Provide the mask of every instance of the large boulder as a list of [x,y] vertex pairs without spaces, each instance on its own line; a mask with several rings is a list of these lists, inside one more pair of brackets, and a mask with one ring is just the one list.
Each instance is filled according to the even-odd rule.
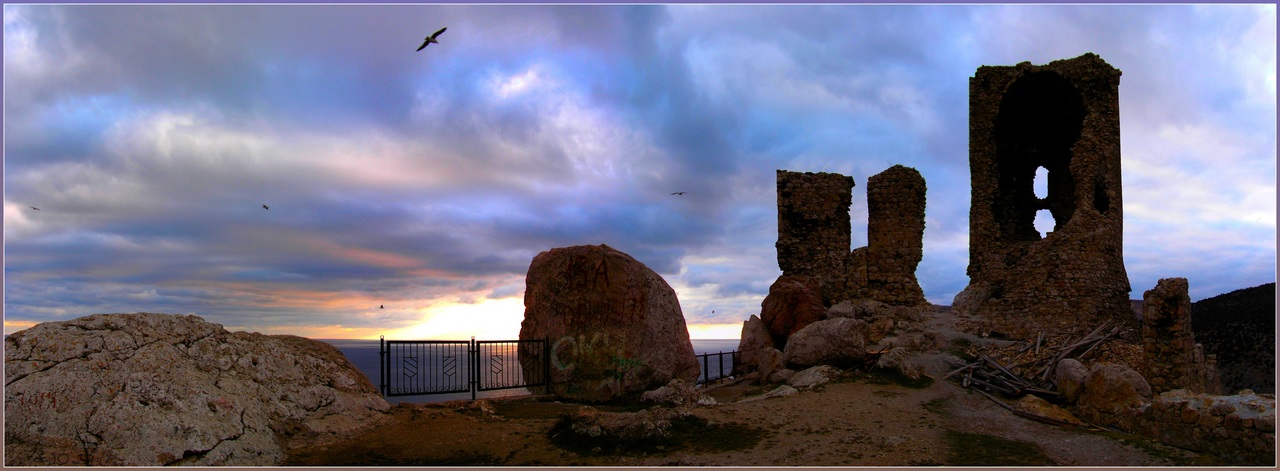
[[737,351],[740,353],[733,366],[733,374],[739,375],[758,370],[761,364],[760,352],[763,348],[774,348],[772,339],[763,321],[757,315],[753,315],[744,323],[740,338],[740,342]]
[[1084,365],[1075,359],[1067,358],[1060,361],[1057,365],[1054,372],[1055,382],[1058,390],[1066,401],[1070,403],[1075,403],[1078,399],[1083,390],[1089,371]]
[[[550,392],[562,399],[597,402],[635,396],[665,385],[674,378],[696,383],[700,371],[675,292],[658,274],[628,255],[606,245],[557,248],[539,254],[532,261],[526,278],[525,313],[519,336],[520,340],[547,339],[550,343]],[[529,376],[533,370],[541,371],[541,358],[534,358],[522,350],[521,362]]]
[[764,322],[777,348],[784,348],[790,336],[814,322],[820,321],[827,311],[823,303],[820,283],[816,278],[794,275],[782,275],[774,282],[762,303],[761,318]]
[[867,342],[868,328],[867,324],[860,320],[845,318],[834,318],[813,323],[793,335],[783,351],[784,363],[793,369],[801,369],[822,364],[832,365],[841,367],[852,364],[865,356],[865,347]]
[[1138,407],[1149,401],[1152,396],[1151,388],[1140,374],[1124,365],[1111,363],[1099,363],[1091,368],[1085,382],[1084,389],[1077,400],[1080,405],[1090,407],[1101,413],[1116,413],[1128,409]]
[[5,466],[88,465],[135,466],[186,465],[273,466],[283,464],[285,445],[305,443],[309,446],[335,441],[390,420],[390,407],[370,381],[332,345],[300,337],[228,331],[197,316],[141,313],[133,314],[98,314],[67,321],[43,323],[5,338]]

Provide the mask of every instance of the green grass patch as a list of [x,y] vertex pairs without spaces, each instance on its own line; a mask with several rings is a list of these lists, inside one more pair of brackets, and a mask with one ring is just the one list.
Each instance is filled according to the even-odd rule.
[[1005,439],[988,435],[952,431],[948,430],[944,435],[947,451],[946,465],[955,466],[1054,466],[1058,464],[1047,457],[1039,447],[1030,443]]

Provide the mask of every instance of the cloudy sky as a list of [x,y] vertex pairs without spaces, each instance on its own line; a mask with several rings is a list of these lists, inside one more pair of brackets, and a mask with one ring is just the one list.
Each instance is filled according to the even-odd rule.
[[[946,305],[968,283],[968,78],[982,65],[1040,64],[1093,52],[1120,70],[1126,265],[1136,300],[1161,277],[1188,277],[1193,300],[1276,280],[1276,5],[1198,6],[217,6],[4,6],[4,329],[7,334],[43,322],[106,312],[193,313],[232,329],[328,338],[513,338],[519,330],[527,265],[542,250],[571,245],[608,243],[647,264],[675,287],[694,338],[734,338],[778,275],[775,170],[839,172],[854,177],[853,247],[866,245],[866,178],[897,164],[917,168],[928,182],[924,257],[916,273],[929,301]],[[447,25],[439,43],[415,53],[424,36]]]

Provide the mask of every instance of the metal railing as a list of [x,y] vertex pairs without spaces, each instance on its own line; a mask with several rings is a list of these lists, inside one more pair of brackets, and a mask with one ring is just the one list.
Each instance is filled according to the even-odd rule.
[[[734,363],[737,363],[739,351],[732,351],[730,352],[706,353],[696,356],[701,367],[701,372],[697,381],[695,384],[706,384],[728,378],[732,372]],[[713,377],[712,373],[717,373]]]
[[386,397],[470,392],[474,400],[477,392],[547,385],[549,380],[549,343],[546,339],[535,340],[465,341],[417,340],[386,340],[380,337],[380,391]]

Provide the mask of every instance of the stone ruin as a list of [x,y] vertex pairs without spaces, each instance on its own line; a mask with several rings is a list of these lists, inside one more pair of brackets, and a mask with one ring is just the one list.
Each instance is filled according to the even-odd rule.
[[[759,368],[763,380],[771,377],[770,371],[791,367],[812,366],[824,361],[850,361],[844,355],[862,355],[861,345],[867,341],[878,341],[894,328],[895,322],[914,320],[914,310],[928,305],[913,273],[921,259],[925,201],[925,183],[917,170],[897,165],[868,179],[868,203],[869,209],[868,246],[850,251],[851,231],[849,210],[854,179],[841,174],[777,171],[779,232],[776,255],[783,274],[774,282],[761,306],[761,314],[745,322],[738,350],[744,352],[733,368],[738,373]],[[832,339],[857,343],[859,348],[838,345]],[[818,353],[804,353],[811,343],[822,345],[811,349]]]
[[816,279],[820,284],[824,304],[829,306],[844,299],[847,294],[848,278],[847,261],[851,239],[849,208],[852,202],[851,189],[855,186],[852,177],[831,173],[794,172],[777,170],[778,223],[777,259],[784,276],[793,275],[806,276]]
[[868,214],[868,245],[850,252],[850,298],[876,300],[887,304],[915,306],[927,303],[914,273],[923,255],[922,244],[925,221],[926,186],[923,177],[915,169],[896,165],[868,179],[867,186]]
[[896,165],[868,179],[868,246],[850,250],[851,234],[849,210],[852,200],[853,178],[841,174],[777,171],[778,207],[779,214],[777,252],[779,267],[785,276],[808,276],[820,282],[824,306],[830,306],[849,299],[868,299],[892,305],[917,306],[927,304],[915,275],[916,268],[922,257],[926,182],[915,169]]
[[[1123,218],[1118,90],[1120,72],[1092,53],[1039,66],[1024,62],[1015,66],[982,66],[970,80],[970,157],[971,185],[969,286],[957,296],[953,309],[989,320],[999,331],[1015,337],[1035,338],[1040,331],[1064,331],[1073,328],[1091,328],[1110,318],[1137,326],[1127,298],[1131,290],[1122,256]],[[1055,229],[1042,237],[1033,225],[1038,210],[1051,213]],[[1037,198],[1033,185],[1039,167],[1047,171],[1047,196]]]
[[1188,282],[1186,278],[1169,278],[1159,280],[1156,287],[1144,293],[1144,306],[1142,322],[1143,369],[1142,374],[1156,394],[1177,389],[1184,389],[1193,393],[1220,394],[1215,355],[1204,356],[1203,345],[1196,343],[1191,326],[1191,305],[1188,293]]

